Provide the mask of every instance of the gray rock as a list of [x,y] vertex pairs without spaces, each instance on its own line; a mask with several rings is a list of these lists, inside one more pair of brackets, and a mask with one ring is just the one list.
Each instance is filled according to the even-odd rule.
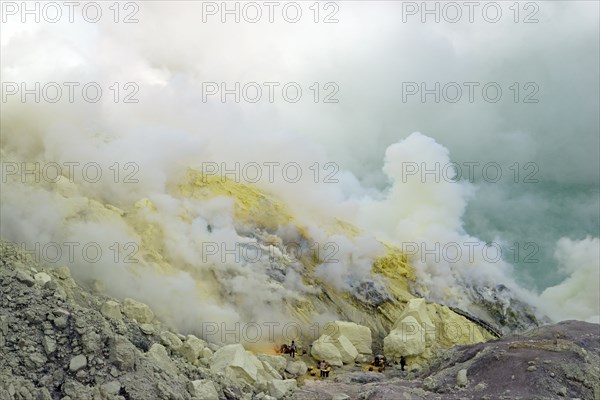
[[143,333],[147,335],[151,335],[155,333],[156,331],[155,327],[151,324],[140,324],[140,328]]
[[268,363],[263,361],[261,361],[263,367],[266,372],[267,373],[272,377],[280,380],[284,379],[284,377]]
[[43,344],[44,350],[45,351],[47,355],[49,355],[53,354],[56,350],[57,345],[55,340],[52,338],[48,336],[44,336],[43,340]]
[[276,399],[280,399],[284,397],[287,393],[297,388],[297,383],[295,379],[288,379],[286,380],[274,380],[269,382],[268,386],[270,395],[276,398]]
[[68,325],[68,316],[60,316],[62,317],[55,318],[53,321],[54,325],[59,329],[63,329],[67,327]]
[[0,348],[5,346],[6,341],[6,337],[8,333],[8,317],[5,315],[0,315]]
[[332,400],[346,400],[350,399],[350,396],[346,395],[348,394],[341,393],[337,393],[339,394],[335,394],[332,398]]
[[123,336],[117,335],[109,340],[109,361],[113,363],[122,370],[132,370],[136,362],[138,349]]
[[195,380],[189,382],[187,388],[189,393],[193,396],[198,399],[207,400],[219,400],[219,394],[213,382],[209,380]]
[[279,374],[283,373],[287,365],[287,359],[281,355],[261,354],[256,354],[257,358],[264,363],[269,363]]
[[306,364],[302,361],[289,361],[286,366],[285,371],[286,371],[295,376],[300,376],[306,374],[307,370],[308,369]]
[[86,370],[82,369],[82,370],[77,371],[75,375],[77,380],[81,382],[85,381],[88,377],[88,374]]
[[40,388],[38,391],[37,397],[36,400],[52,400],[52,398],[49,391],[45,388]]
[[174,363],[170,358],[165,347],[160,344],[154,344],[148,352],[143,356],[153,364],[158,366],[164,371],[172,375],[177,375],[177,368]]
[[257,394],[255,398],[257,399],[255,400],[276,400],[275,398],[263,392]]
[[64,301],[68,299],[69,297],[67,294],[67,293],[63,287],[58,286],[55,291],[53,295],[53,297],[61,301]]
[[465,387],[468,385],[467,370],[465,369],[461,369],[457,374],[456,380],[456,384],[461,387]]
[[91,399],[92,397],[89,388],[82,384],[72,380],[68,380],[70,381],[66,381],[63,387],[64,392],[70,399],[74,400],[78,400]]
[[435,390],[437,387],[437,383],[435,379],[433,377],[429,376],[423,380],[423,388],[426,390],[431,391],[435,391]]
[[39,353],[34,353],[29,356],[30,360],[38,367],[42,366],[43,365],[47,362],[47,359],[43,354]]
[[154,318],[154,314],[150,308],[150,307],[143,303],[137,301],[130,298],[126,298],[123,302],[123,311],[125,315],[129,318],[134,319],[140,324],[150,323]]
[[82,335],[81,341],[83,348],[86,353],[95,353],[101,350],[103,346],[102,339],[100,335],[94,331],[89,331]]
[[67,280],[71,278],[70,270],[68,267],[64,266],[62,267],[60,267],[53,270],[54,274],[60,279],[63,280]]
[[121,389],[122,385],[119,381],[111,381],[101,385],[101,392],[108,395],[117,395]]
[[43,272],[38,272],[40,273],[36,273],[33,278],[34,278],[35,282],[42,286],[46,285],[47,283],[51,281],[51,276]]
[[122,314],[121,312],[119,303],[118,303],[114,301],[110,300],[108,301],[107,301],[102,305],[100,310],[103,316],[108,319],[121,320],[122,318]]
[[35,285],[35,281],[33,277],[27,272],[20,269],[16,271],[16,275],[15,278],[20,282],[28,286],[32,286]]
[[8,334],[8,326],[9,328],[8,321],[8,316],[4,315],[0,315],[0,333],[5,336]]
[[186,340],[178,351],[184,359],[190,363],[194,363],[200,356],[203,349],[204,349],[205,343],[204,341],[198,338],[193,335],[188,335]]
[[177,351],[181,347],[183,343],[181,339],[175,334],[171,332],[167,331],[164,331],[160,333],[160,338],[163,345],[168,348],[174,351]]
[[68,317],[72,314],[69,311],[63,308],[57,307],[59,308],[55,308],[52,310],[52,314],[56,317]]
[[201,351],[200,357],[209,361],[213,354],[213,352],[210,348],[206,347]]
[[87,366],[87,360],[85,356],[83,355],[79,355],[72,358],[69,365],[69,369],[71,372],[75,372],[79,371]]

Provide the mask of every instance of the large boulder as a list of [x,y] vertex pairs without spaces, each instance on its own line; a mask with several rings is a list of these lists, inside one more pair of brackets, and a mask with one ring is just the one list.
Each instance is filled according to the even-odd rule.
[[39,272],[34,275],[34,279],[39,285],[43,286],[47,283],[51,281],[51,276],[43,272]]
[[71,359],[69,366],[69,370],[72,372],[76,372],[86,367],[87,365],[87,360],[85,356],[83,355],[77,355]]
[[188,382],[188,392],[192,395],[194,399],[203,400],[219,400],[219,394],[213,382],[209,380],[196,380]]
[[250,352],[245,350],[241,344],[233,344],[222,347],[213,354],[210,365],[211,370],[222,373],[227,377],[238,383],[246,383],[250,385],[265,384],[274,378],[267,372],[259,359]]
[[112,381],[109,381],[101,385],[100,389],[100,393],[106,396],[110,395],[117,396],[120,391],[122,386],[120,382],[116,380]]
[[294,391],[297,387],[297,383],[295,379],[290,379],[286,380],[274,380],[269,383],[269,394],[277,399],[281,399],[290,391]]
[[[270,375],[272,378],[281,380],[283,377],[272,365],[265,361],[261,361],[263,367],[267,375]],[[270,380],[270,377],[265,379]]]
[[457,385],[461,387],[466,387],[468,384],[467,371],[466,369],[462,369],[458,371],[456,381]]
[[119,335],[116,335],[109,340],[109,361],[122,370],[128,371],[133,369],[137,360],[138,350],[131,342],[124,337]]
[[428,346],[436,340],[436,328],[430,317],[425,300],[421,298],[410,299],[404,310],[395,323],[391,332],[384,340],[384,351],[387,356],[396,359],[403,355],[406,356],[415,356],[423,354]]
[[396,359],[400,358],[402,355],[407,356],[411,356],[418,355],[424,352],[426,348],[425,334],[422,327],[414,317],[410,316],[404,318],[403,323],[398,325],[397,329],[392,330],[388,336],[384,338],[384,353],[389,357]]
[[295,376],[300,376],[306,374],[308,369],[307,365],[302,361],[297,360],[299,361],[289,361],[286,366],[285,371]]
[[92,330],[86,331],[81,337],[81,343],[85,352],[88,353],[98,353],[102,349],[104,344],[103,339],[99,334]]
[[200,355],[200,358],[208,360],[211,358],[212,358],[213,352],[210,348],[206,347],[205,346]]
[[342,362],[345,364],[352,364],[356,359],[359,353],[353,344],[343,334],[336,339],[335,345],[339,351],[342,358]]
[[427,305],[424,298],[415,298],[417,299],[412,299],[408,302],[406,307],[395,323],[393,330],[402,329],[401,325],[402,325],[407,317],[413,317],[421,327],[423,329],[423,333],[427,336],[427,339],[435,340],[435,332],[436,334],[435,326],[431,320],[427,309]]
[[123,311],[125,315],[129,318],[134,319],[140,324],[149,323],[154,319],[154,315],[152,311],[149,306],[140,302],[134,300],[130,298],[126,298],[123,302]]
[[194,363],[201,355],[206,343],[202,340],[193,335],[188,335],[185,341],[179,348],[178,351],[184,359],[190,363]]
[[171,375],[176,376],[177,374],[177,368],[176,366],[169,356],[165,347],[160,344],[155,343],[150,349],[143,357],[153,365],[160,367],[164,371]]
[[282,356],[278,355],[262,354],[257,354],[257,358],[264,363],[270,364],[277,372],[281,374],[286,368],[288,362],[286,358]]
[[334,328],[333,332],[331,336],[335,339],[339,338],[341,336],[345,336],[353,345],[360,354],[372,354],[372,340],[371,331],[368,327],[356,324],[357,323],[342,321],[336,321],[332,323]]
[[109,319],[120,320],[122,319],[122,316],[120,307],[119,303],[116,302],[111,300],[108,300],[102,305],[100,310],[103,316]]
[[176,334],[173,333],[168,331],[164,331],[160,333],[160,338],[163,345],[170,349],[174,351],[178,351],[181,347],[183,343]]
[[342,366],[343,364],[342,357],[338,349],[335,344],[338,343],[337,339],[333,339],[331,336],[324,334],[312,344],[311,356],[318,361],[323,360],[330,364],[334,366]]

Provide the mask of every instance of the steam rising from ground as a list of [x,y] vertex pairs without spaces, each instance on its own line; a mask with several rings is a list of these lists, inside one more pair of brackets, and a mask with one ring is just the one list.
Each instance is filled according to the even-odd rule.
[[[336,262],[323,261],[316,267],[318,277],[339,290],[351,290],[355,282],[368,278],[373,260],[385,253],[377,238],[405,248],[418,275],[418,290],[431,300],[465,306],[469,301],[467,286],[504,284],[557,320],[571,318],[598,321],[598,278],[599,261],[597,236],[579,240],[560,238],[555,255],[567,280],[543,291],[540,297],[517,282],[512,265],[504,260],[489,261],[482,252],[486,243],[465,231],[464,218],[469,202],[477,198],[477,183],[422,180],[420,175],[404,176],[406,163],[449,164],[454,148],[463,160],[498,141],[496,126],[480,132],[471,127],[484,109],[482,121],[496,121],[490,108],[457,108],[461,123],[443,107],[414,120],[405,113],[412,107],[400,108],[400,120],[385,113],[397,106],[397,80],[380,104],[366,91],[352,83],[358,79],[343,65],[365,66],[371,87],[379,87],[397,68],[410,80],[419,79],[415,67],[399,63],[394,50],[398,44],[408,52],[416,49],[400,35],[385,10],[365,12],[364,5],[347,5],[340,26],[195,24],[191,9],[154,4],[144,5],[142,23],[129,27],[112,23],[3,26],[2,81],[100,82],[108,98],[111,83],[133,81],[140,85],[139,104],[103,102],[22,103],[15,97],[2,106],[2,162],[55,162],[63,166],[64,180],[22,183],[19,174],[3,180],[1,237],[33,247],[34,243],[97,242],[105,252],[99,262],[89,262],[77,250],[72,269],[77,277],[97,280],[118,297],[137,297],[182,329],[198,330],[197,321],[290,321],[283,305],[318,293],[318,287],[303,281],[300,266],[288,262],[285,276],[278,281],[268,274],[273,261],[268,248],[257,263],[221,258],[221,252],[207,259],[205,243],[260,244],[236,219],[231,198],[194,199],[181,196],[178,191],[190,166],[201,169],[207,161],[226,165],[273,162],[297,162],[305,175],[292,184],[278,170],[273,181],[264,173],[256,185],[278,196],[315,242],[337,244]],[[307,87],[314,81],[338,81],[346,92],[339,105],[311,103],[224,104],[217,100],[202,102],[202,81],[299,81]],[[463,53],[478,54],[479,44],[469,41],[469,28],[449,29],[437,25],[432,34],[415,25],[422,41],[453,60]],[[501,128],[510,150],[516,145],[521,160],[550,145],[538,140],[536,129],[525,126],[523,133]],[[68,174],[64,163],[85,163],[98,162],[104,175],[97,183],[84,179],[80,168]],[[334,216],[362,228],[361,234],[332,232],[323,224]],[[124,243],[150,243],[143,251],[144,263],[126,263]],[[451,244],[463,255],[454,263],[446,257],[424,256],[422,251]],[[581,122],[581,142],[565,164],[580,164],[579,151],[591,149],[589,126]],[[353,31],[362,18],[381,18],[381,31],[367,30],[361,39]],[[323,181],[323,166],[334,160],[340,167],[334,184]],[[598,32],[582,6],[568,9],[579,16],[592,33]],[[126,162],[137,165],[136,183],[126,183]],[[278,236],[301,240],[294,227],[281,226]],[[418,52],[412,65],[440,65]],[[583,164],[581,181],[593,184],[595,175]],[[117,261],[109,249],[116,242],[121,244]],[[558,181],[568,180],[571,175],[558,168]],[[343,61],[338,65],[328,57],[328,48]],[[489,28],[495,36],[514,27]],[[464,79],[489,79],[484,73]],[[367,49],[374,39],[381,47]],[[315,183],[315,162],[321,174]],[[115,184],[115,162],[120,176]],[[510,160],[509,150],[500,156]],[[155,26],[165,26],[157,35]],[[336,317],[324,314],[323,321]]]
[[600,323],[600,317],[598,313],[598,304],[600,304],[600,293],[598,289],[598,283],[600,279],[600,273],[597,262],[598,258],[599,239],[589,237],[583,240],[575,241],[565,238],[558,241],[555,255],[563,273],[570,275],[565,281],[556,286],[548,288],[541,294],[541,299],[546,305],[547,312],[556,320],[560,320],[576,318],[584,319],[590,322]]

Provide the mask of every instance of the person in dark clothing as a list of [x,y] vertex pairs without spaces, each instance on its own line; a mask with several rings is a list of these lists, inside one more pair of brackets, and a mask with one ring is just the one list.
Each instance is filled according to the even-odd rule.
[[406,360],[405,356],[402,355],[400,359],[401,372],[405,370]]
[[295,358],[296,350],[297,352],[297,347],[294,340],[293,342],[292,340],[290,348],[290,354],[292,358]]
[[321,378],[325,377],[326,364],[324,360],[323,359],[319,365],[320,372],[320,376]]
[[386,357],[382,355],[376,355],[374,358],[374,360],[371,365],[372,365],[375,367],[381,368],[385,369],[386,363]]

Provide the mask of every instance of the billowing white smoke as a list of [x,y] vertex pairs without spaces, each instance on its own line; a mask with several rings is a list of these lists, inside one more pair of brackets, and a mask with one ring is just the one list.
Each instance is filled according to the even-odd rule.
[[420,285],[418,290],[429,298],[446,304],[467,306],[469,302],[467,286],[493,286],[503,284],[511,288],[521,297],[535,304],[534,296],[521,288],[511,279],[512,267],[504,259],[499,245],[490,246],[464,231],[462,218],[468,202],[475,194],[475,187],[468,182],[455,180],[455,171],[447,149],[432,139],[419,133],[413,133],[405,139],[387,148],[385,156],[384,171],[391,184],[381,200],[364,200],[358,203],[356,211],[360,225],[401,247],[409,256],[410,261],[416,268]]
[[[105,175],[96,183],[82,178],[80,168],[75,171],[74,182],[22,184],[19,174],[2,181],[0,236],[32,248],[35,243],[98,242],[105,251],[102,260],[90,264],[78,250],[71,265],[77,277],[97,279],[115,296],[140,298],[181,329],[198,330],[198,322],[290,321],[281,304],[314,294],[317,289],[305,285],[300,274],[291,267],[281,284],[272,283],[267,274],[268,256],[257,264],[205,258],[204,243],[255,243],[238,232],[231,199],[193,200],[173,195],[190,165],[201,168],[204,162],[225,163],[230,169],[234,163],[298,162],[305,177],[292,184],[278,168],[273,182],[265,173],[256,184],[281,198],[318,243],[338,246],[323,250],[341,262],[324,262],[316,268],[319,278],[344,291],[369,274],[372,260],[384,252],[376,238],[404,247],[417,271],[420,292],[434,300],[463,305],[469,301],[463,286],[504,283],[535,304],[536,300],[512,280],[511,266],[463,229],[463,217],[469,200],[476,196],[476,186],[449,180],[449,149],[419,132],[390,145],[421,126],[413,122],[402,124],[406,108],[387,130],[371,122],[385,120],[384,110],[391,106],[396,116],[397,86],[376,79],[372,82],[390,89],[392,97],[373,109],[370,119],[332,104],[224,104],[217,100],[202,102],[201,83],[206,80],[300,81],[308,87],[317,78],[321,83],[334,79],[347,84],[357,79],[327,62],[306,63],[316,53],[322,61],[331,51],[345,54],[358,65],[381,56],[379,46],[354,49],[359,40],[354,25],[312,26],[298,38],[298,26],[200,25],[188,8],[165,8],[157,3],[145,6],[140,25],[74,24],[3,26],[1,73],[4,81],[27,82],[100,82],[108,99],[113,93],[108,89],[115,81],[139,83],[139,104],[67,102],[37,104],[14,96],[2,106],[2,160],[8,162],[98,163]],[[593,319],[598,313],[598,280],[584,281],[584,271],[598,270],[598,238],[580,242],[560,241],[557,252],[571,278],[541,295],[552,317]],[[157,262],[147,266],[113,260],[112,243],[142,243],[141,235],[103,204],[110,204],[148,223],[165,238],[156,248],[176,269],[164,274]],[[356,224],[364,231],[355,238],[329,232],[320,223],[334,216]],[[409,37],[397,34],[388,12],[375,12],[390,31],[381,40],[379,31],[367,31],[367,39],[395,49],[389,38]],[[349,84],[347,102],[363,111],[377,102]],[[427,126],[450,142],[464,136],[455,133],[478,124],[462,115],[469,125],[443,129],[436,125]],[[412,80],[411,66],[396,61],[377,65],[391,74],[399,68]],[[339,160],[353,168],[335,170],[335,184],[325,180],[330,160]],[[470,35],[456,31],[440,50],[445,55],[452,43],[459,45]],[[135,183],[125,183],[127,162],[136,166]],[[359,23],[364,14],[359,4],[358,11],[345,14],[346,21]],[[388,187],[380,190],[362,182],[377,182],[382,174],[387,178]],[[478,132],[470,131],[465,147],[455,143],[460,152],[479,139]],[[133,206],[142,198],[149,199],[157,210]],[[553,297],[568,298],[570,293],[582,309]],[[241,70],[232,53],[252,64]],[[440,34],[423,32],[426,45]],[[438,168],[439,180],[421,173]],[[280,235],[294,236],[293,229],[281,226]],[[414,64],[436,65],[436,61],[424,58]],[[229,39],[240,46],[223,51]],[[579,284],[587,284],[588,292],[573,289]],[[412,40],[402,39],[409,50],[415,45]],[[115,184],[115,162],[121,175]],[[383,168],[378,164],[386,145]],[[380,129],[392,138],[374,135]],[[372,70],[373,77],[389,76]],[[350,127],[337,123],[349,119]],[[437,120],[427,113],[426,121]]]
[[590,322],[600,323],[600,292],[599,287],[600,277],[599,258],[600,240],[596,238],[588,237],[582,240],[572,240],[568,238],[563,238],[559,240],[556,247],[555,256],[559,262],[561,272],[569,276],[562,283],[544,290],[540,296],[543,310],[554,320],[578,319]]
[[[257,240],[239,233],[232,198],[222,197],[205,200],[187,199],[177,195],[177,186],[185,182],[188,166],[201,168],[203,162],[221,158],[239,162],[272,161],[268,154],[261,155],[257,143],[247,143],[258,150],[245,158],[227,153],[227,147],[174,130],[159,130],[151,126],[146,129],[119,129],[117,121],[108,116],[98,116],[72,105],[57,104],[49,110],[17,103],[8,103],[2,140],[3,186],[0,208],[2,216],[1,237],[16,243],[42,261],[52,265],[69,265],[77,279],[97,281],[110,293],[120,298],[133,297],[151,305],[161,318],[183,330],[199,332],[214,341],[245,340],[244,326],[279,324],[275,334],[279,336],[287,334],[281,327],[295,319],[286,310],[285,305],[317,293],[318,289],[304,284],[299,270],[286,266],[284,279],[276,283],[269,275],[273,252],[260,246]],[[350,282],[368,278],[372,261],[383,253],[381,244],[369,236],[350,237],[326,234],[317,223],[321,215],[329,215],[333,205],[322,204],[318,216],[319,203],[302,206],[308,198],[320,199],[336,189],[330,184],[321,190],[311,181],[297,185],[278,181],[269,185],[266,175],[261,183],[289,202],[299,223],[305,225],[321,250],[324,263],[318,272],[324,281],[341,290],[351,290]],[[143,258],[142,237],[146,229],[136,232],[127,214],[135,214],[134,223],[149,224],[151,231],[160,234],[161,240],[150,244],[175,269],[164,271],[153,255]],[[302,162],[302,169],[308,171],[311,162],[282,152],[278,157],[283,162],[292,159]],[[291,241],[298,240],[298,233],[283,225],[277,233]],[[84,173],[83,166],[92,162],[99,165],[103,176],[95,182],[95,167]],[[298,142],[294,148],[315,155],[311,145]],[[240,250],[244,243],[259,251],[259,258]],[[44,168],[55,162],[66,176],[55,180],[55,168]],[[89,119],[98,123],[98,133],[87,129]],[[323,323],[339,317],[325,314],[316,322]],[[96,259],[96,248],[100,248],[101,256]],[[330,204],[342,195],[337,192]],[[117,212],[104,204],[123,210]],[[245,255],[253,258],[250,262],[244,259]],[[135,169],[124,167],[129,162]]]
[[353,284],[355,284],[373,279],[370,274],[374,258],[385,255],[384,247],[381,243],[377,241],[371,236],[361,236],[352,240],[345,236],[341,235],[333,235],[328,237],[324,237],[320,243],[324,243],[322,252],[323,262],[317,268],[317,275],[322,279],[339,290],[346,291],[352,291]]

